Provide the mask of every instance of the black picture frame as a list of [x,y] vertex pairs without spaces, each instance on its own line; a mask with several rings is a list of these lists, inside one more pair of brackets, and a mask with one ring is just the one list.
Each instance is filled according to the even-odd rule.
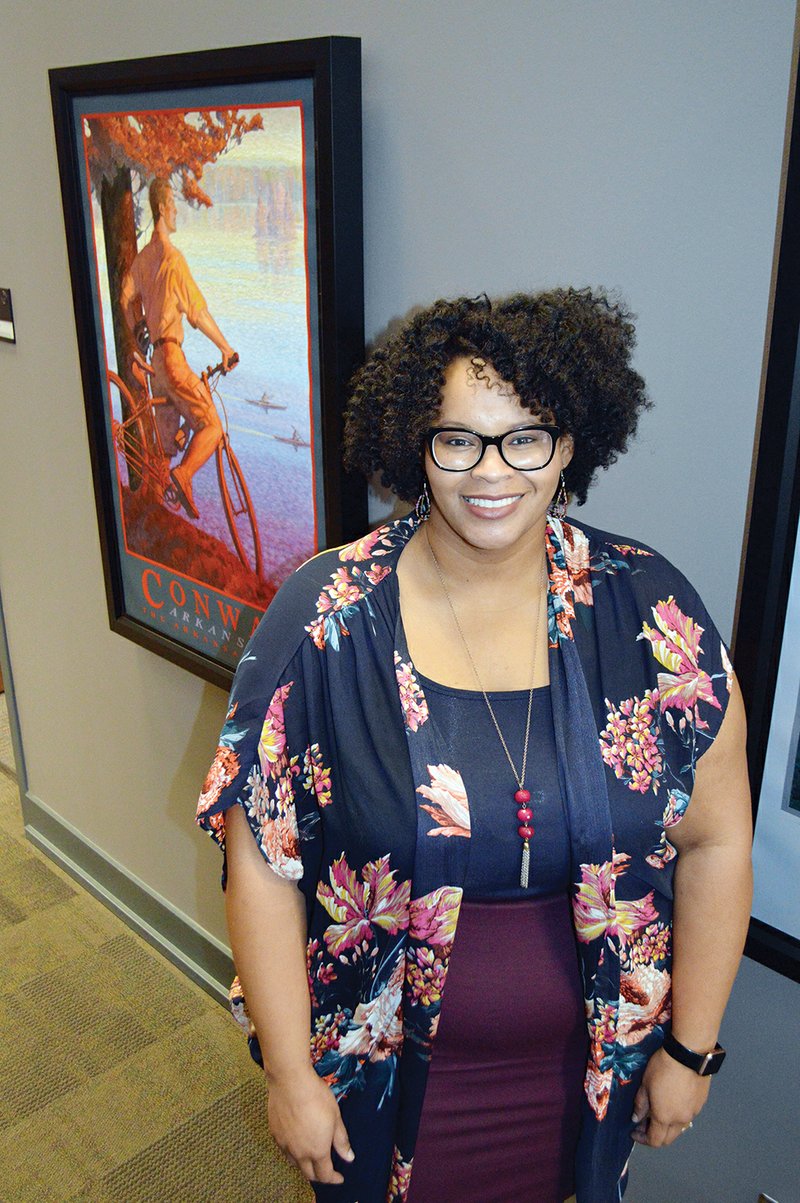
[[[747,752],[757,844],[759,837],[758,815],[766,807],[787,809],[775,791],[764,797],[763,784],[782,662],[786,664],[787,613],[794,576],[800,506],[800,100],[795,87],[783,197],[783,211],[778,233],[777,261],[763,398],[759,417],[743,567],[734,642],[735,665],[748,717]],[[800,982],[800,938],[753,915],[745,949],[747,956]],[[800,858],[793,858],[791,846],[784,844],[781,851],[785,861],[770,868],[786,886],[787,898],[795,897],[800,873]],[[791,782],[796,747],[779,775]],[[790,816],[800,832],[800,814]]]
[[[360,38],[327,37],[66,67],[49,73],[73,299],[111,629],[221,687],[229,687],[237,658],[267,604],[269,593],[302,559],[363,534],[367,524],[367,484],[345,472],[341,460],[342,411],[346,387],[364,352]],[[288,480],[302,470],[313,483],[296,505],[291,487],[282,487],[279,514],[291,533],[292,514],[304,513],[304,546],[285,535],[283,560],[267,579],[264,564],[270,558],[254,525],[235,545],[240,506],[228,520],[232,556],[238,545],[244,583],[226,593],[225,565],[211,583],[195,572],[200,552],[187,560],[190,572],[162,561],[163,552],[130,551],[146,524],[141,516],[142,476],[157,460],[137,450],[159,440],[160,463],[169,462],[159,435],[156,406],[146,408],[147,430],[129,424],[145,393],[135,391],[126,356],[127,394],[112,377],[122,372],[120,346],[130,335],[117,317],[124,308],[116,256],[124,256],[108,239],[115,237],[110,211],[102,211],[102,235],[92,236],[100,199],[94,183],[98,147],[118,119],[126,122],[123,139],[132,129],[144,137],[143,120],[180,121],[191,136],[205,122],[215,138],[227,137],[225,154],[249,145],[247,132],[236,138],[235,118],[262,123],[256,130],[262,143],[279,108],[295,117],[302,171],[281,178],[280,170],[291,171],[267,157],[248,168],[260,188],[272,189],[266,202],[259,190],[255,237],[267,271],[281,272],[280,256],[275,254],[278,194],[288,215],[281,233],[292,255],[302,242],[308,332],[308,435],[296,422],[289,437],[292,408],[261,397],[238,398],[239,409],[246,399],[251,427],[286,410],[284,435],[249,428],[240,418],[238,438],[250,445],[258,434],[271,455],[286,452]],[[145,210],[147,167],[131,168],[127,148],[104,169],[103,182],[114,172]],[[131,558],[161,566],[138,597]],[[175,511],[180,499],[168,476],[163,478],[157,517],[165,523],[169,497]],[[301,351],[280,360],[301,379]],[[111,320],[102,321],[106,289],[112,298]],[[135,524],[128,505],[139,490]],[[137,221],[132,254],[142,249]],[[262,564],[257,572],[253,546],[262,550]],[[228,478],[228,494],[237,494],[237,479]],[[195,222],[195,210],[185,206],[186,223]],[[206,259],[207,271],[217,273],[220,263]],[[235,640],[229,622],[238,613]],[[235,374],[225,379],[225,387],[240,380]],[[278,467],[269,479],[277,490]],[[188,177],[172,175],[175,187]]]

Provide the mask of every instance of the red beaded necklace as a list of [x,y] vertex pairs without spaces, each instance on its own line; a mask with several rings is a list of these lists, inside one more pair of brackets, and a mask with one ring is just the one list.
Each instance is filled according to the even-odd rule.
[[[425,530],[429,550],[457,629],[468,656],[476,681],[486,704],[518,787],[513,797],[517,807],[518,833],[522,843],[520,882],[521,888],[527,888],[529,883],[530,857],[530,842],[534,834],[531,794],[525,787],[534,685],[532,684],[529,693],[521,772],[517,770],[488,695],[482,684],[477,668],[451,598],[440,566],[433,550],[427,526]],[[541,604],[541,592],[539,594],[534,625],[534,641],[532,671],[532,682],[536,679],[535,674]],[[543,586],[547,581],[546,559],[543,564]]]

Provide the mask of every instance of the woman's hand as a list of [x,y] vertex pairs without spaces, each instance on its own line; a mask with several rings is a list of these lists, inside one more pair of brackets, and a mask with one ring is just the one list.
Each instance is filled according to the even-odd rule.
[[341,1184],[344,1180],[343,1175],[334,1169],[331,1156],[332,1147],[344,1161],[352,1161],[354,1157],[335,1095],[309,1064],[307,1071],[288,1080],[269,1082],[268,1114],[270,1130],[280,1149],[310,1181],[329,1184]]
[[660,1048],[650,1059],[634,1102],[632,1118],[635,1125],[632,1135],[634,1141],[655,1147],[669,1145],[690,1125],[707,1100],[711,1080],[682,1065]]

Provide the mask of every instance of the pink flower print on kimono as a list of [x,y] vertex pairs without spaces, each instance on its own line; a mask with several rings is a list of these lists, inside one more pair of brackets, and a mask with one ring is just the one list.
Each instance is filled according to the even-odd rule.
[[604,761],[613,771],[617,779],[624,781],[630,790],[646,793],[652,787],[654,792],[658,791],[659,779],[663,770],[662,747],[660,743],[657,713],[659,698],[658,691],[645,690],[644,698],[633,697],[620,702],[617,708],[606,698],[608,723],[600,736],[600,749]]
[[607,1113],[614,1074],[613,1062],[616,1045],[616,1033],[617,1007],[600,999],[593,999],[587,1004],[590,1016],[589,1031],[590,1040],[589,1049],[589,1056],[584,1084],[584,1090],[590,1106],[598,1120],[602,1120]]
[[626,544],[615,543],[610,545],[624,556],[632,555],[637,556],[653,557],[653,553],[637,546]]
[[658,963],[663,966],[670,961],[671,929],[669,925],[658,921],[636,932],[626,946],[623,968],[628,969],[639,964],[648,965]]
[[[714,694],[713,681],[716,677],[728,676],[728,671],[710,676],[698,663],[703,651],[700,640],[705,629],[683,613],[671,595],[667,601],[660,601],[652,610],[656,624],[656,630],[645,623],[637,639],[645,639],[650,643],[653,656],[669,672],[659,672],[657,679],[661,710],[668,726],[684,745],[689,759],[683,772],[690,772],[693,780],[699,753],[697,737],[711,739],[705,734],[709,725],[701,715],[700,703],[722,710],[722,705]],[[672,711],[679,711],[677,722]]]
[[348,568],[344,567],[337,570],[330,579],[330,583],[325,585],[317,601],[318,618],[306,628],[315,643],[322,651],[329,641],[334,648],[338,647],[339,637],[349,635],[345,620],[348,611],[354,608],[363,596],[363,590]]
[[617,900],[616,895],[616,879],[624,873],[630,859],[628,854],[616,853],[612,862],[581,865],[581,881],[577,884],[573,902],[574,919],[577,937],[585,944],[602,937],[617,937],[620,948],[637,931],[658,918],[653,902],[653,891],[637,901]]
[[394,651],[394,659],[396,676],[405,726],[408,731],[416,733],[429,717],[427,701],[414,673],[411,662],[402,662],[399,652]]
[[303,788],[315,796],[318,806],[323,807],[330,805],[332,801],[332,776],[330,768],[325,767],[319,744],[315,743],[307,748],[304,754],[303,765]]
[[293,779],[299,772],[297,756],[291,757],[286,743],[284,708],[293,685],[291,681],[275,691],[268,706],[257,745],[258,763],[253,765],[247,779],[244,806],[261,851],[277,874],[289,880],[299,880],[303,873],[293,783]]
[[700,668],[699,659],[704,650],[700,646],[700,637],[704,628],[684,614],[673,596],[653,607],[653,615],[657,630],[642,623],[641,634],[635,638],[649,640],[653,656],[670,672],[658,672],[658,690],[662,711],[673,709],[692,713],[701,700],[722,710],[713,692],[710,675]]
[[385,525],[342,548],[339,552],[339,559],[344,562],[353,561],[366,561],[376,555],[388,554],[389,548],[381,548],[379,545],[386,535],[390,533],[391,529],[390,525]]
[[424,796],[430,804],[420,804],[422,810],[426,811],[438,825],[427,832],[427,836],[460,836],[469,838],[471,834],[471,825],[468,799],[461,773],[445,764],[427,765],[431,780],[430,786],[421,784],[416,791]]
[[267,709],[258,743],[258,755],[262,773],[265,778],[278,779],[288,766],[285,754],[286,744],[284,707],[294,682],[290,682],[276,690]]
[[[380,582],[391,572],[391,568],[372,563],[366,570],[355,564],[351,568],[345,567],[339,568],[332,576],[321,592],[316,602],[317,616],[305,629],[319,649],[324,650],[329,644],[335,651],[339,649],[341,638],[350,635],[346,623],[357,607]],[[371,613],[368,602],[367,609]]]
[[316,604],[317,617],[304,628],[318,649],[338,651],[343,637],[350,636],[347,622],[361,603],[365,603],[367,612],[374,624],[376,616],[370,605],[369,594],[388,576],[392,568],[373,561],[382,556],[388,556],[403,547],[416,525],[413,520],[407,519],[381,527],[341,549],[338,558],[345,566],[333,573],[328,584],[323,587]]
[[670,672],[657,674],[661,712],[671,707],[691,714],[701,700],[721,710],[721,705],[714,695],[711,677],[699,665],[699,656],[703,653],[699,642],[704,629],[684,614],[675,602],[671,595],[667,601],[660,601],[652,610],[655,619],[657,631],[645,623],[638,639],[648,639],[653,655]]
[[322,881],[317,887],[317,899],[335,922],[327,927],[324,933],[324,941],[330,953],[348,964],[347,952],[352,949],[354,960],[367,951],[376,927],[392,935],[406,929],[409,921],[410,881],[395,882],[395,871],[389,868],[390,854],[364,865],[359,882],[354,870],[348,866],[346,858],[343,853],[332,865],[329,872],[330,886]]
[[411,900],[409,934],[415,940],[436,946],[443,946],[451,944],[454,938],[463,892],[459,886],[442,886],[418,898]]
[[443,991],[463,893],[460,887],[442,886],[411,902],[409,933],[411,939],[407,953],[406,986],[411,1005],[431,1008],[428,1022],[424,1025],[428,1037],[432,1039],[433,1029]]
[[385,1203],[406,1203],[411,1182],[412,1160],[405,1161],[402,1157],[399,1150],[396,1146],[393,1151],[391,1174]]

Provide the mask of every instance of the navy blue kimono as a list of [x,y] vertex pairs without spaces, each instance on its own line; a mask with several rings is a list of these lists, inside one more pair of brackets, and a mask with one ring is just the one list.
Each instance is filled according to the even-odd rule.
[[[318,1197],[341,1203],[399,1203],[407,1198],[425,1087],[457,924],[469,845],[469,799],[449,749],[440,744],[403,635],[396,570],[399,555],[418,525],[413,515],[380,528],[351,545],[316,555],[285,582],[254,634],[238,667],[219,747],[200,798],[197,820],[224,849],[226,809],[242,805],[260,850],[276,873],[296,881],[306,900],[312,1063],[337,1096],[356,1156],[343,1186],[318,1188]],[[631,1146],[631,1109],[647,1060],[660,1045],[670,1022],[672,882],[677,853],[668,836],[690,803],[697,761],[719,731],[732,684],[729,656],[696,592],[679,571],[652,550],[572,521],[548,520],[550,680],[560,779],[570,827],[573,913],[589,1034],[583,1121],[576,1162],[577,1203],[610,1203],[621,1198]],[[248,1032],[252,1055],[260,1063],[260,1049],[237,978],[230,993],[232,1011]]]

